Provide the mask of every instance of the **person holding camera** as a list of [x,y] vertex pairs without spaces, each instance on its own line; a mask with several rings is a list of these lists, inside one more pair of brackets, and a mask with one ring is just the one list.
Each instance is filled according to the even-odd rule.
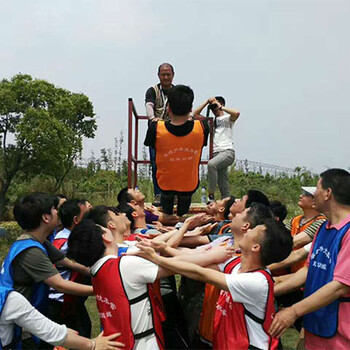
[[240,115],[240,112],[237,110],[226,108],[224,98],[220,96],[210,98],[200,105],[194,112],[194,116],[199,115],[207,105],[214,115],[214,127],[213,150],[213,158],[208,163],[209,185],[208,193],[209,197],[209,200],[214,200],[214,196],[217,183],[218,184],[222,199],[230,196],[230,191],[227,172],[230,165],[232,165],[235,159],[235,155],[232,131],[234,124]]

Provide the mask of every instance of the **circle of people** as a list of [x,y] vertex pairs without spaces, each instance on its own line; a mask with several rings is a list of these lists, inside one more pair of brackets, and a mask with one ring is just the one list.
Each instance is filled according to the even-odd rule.
[[[32,348],[49,349],[60,346],[81,349],[274,349],[281,348],[280,337],[293,324],[300,333],[300,345],[308,349],[350,349],[349,319],[350,273],[347,263],[350,250],[350,173],[342,169],[329,169],[322,173],[315,187],[302,187],[298,203],[303,213],[284,224],[288,209],[279,201],[270,201],[262,191],[251,189],[239,199],[229,194],[226,180],[227,168],[234,155],[231,139],[229,149],[215,150],[215,129],[225,128],[238,118],[240,112],[228,110],[228,121],[221,123],[225,103],[219,98],[211,98],[200,106],[200,112],[208,103],[215,112],[214,153],[213,179],[209,189],[209,201],[203,214],[186,217],[194,188],[198,188],[198,168],[201,150],[206,141],[206,129],[202,121],[190,115],[194,94],[188,86],[171,86],[174,73],[172,65],[164,64],[159,67],[160,87],[153,87],[155,98],[153,102],[147,102],[150,89],[146,93],[146,107],[151,118],[145,142],[155,163],[155,184],[159,189],[162,212],[154,205],[146,206],[144,194],[137,189],[125,188],[118,193],[118,205],[111,207],[100,205],[92,207],[87,199],[73,199],[41,193],[33,193],[18,199],[14,207],[14,217],[24,232],[13,244],[3,262],[0,274],[0,349]],[[94,295],[103,332],[91,340],[91,322],[84,303],[89,295]],[[150,112],[165,113],[164,103],[160,108],[157,101],[158,96],[166,102],[169,119],[161,120],[163,116]],[[221,199],[213,200],[217,181],[222,195]],[[228,133],[219,130],[219,139],[227,141]],[[173,213],[174,196],[178,199],[177,215]],[[181,274],[180,287],[174,277]],[[229,157],[223,167],[217,166]]]

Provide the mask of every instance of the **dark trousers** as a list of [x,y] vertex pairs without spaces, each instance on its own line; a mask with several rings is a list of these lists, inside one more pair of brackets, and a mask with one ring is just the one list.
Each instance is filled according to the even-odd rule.
[[167,214],[171,215],[173,214],[174,204],[174,198],[176,194],[178,200],[177,205],[177,216],[181,216],[187,213],[189,210],[191,203],[192,194],[182,194],[181,192],[177,192],[173,191],[165,192],[161,191],[161,203],[162,211]]
[[157,171],[155,159],[156,153],[155,148],[149,146],[150,160],[152,171],[152,178],[154,190],[154,194],[157,195],[158,195],[162,192],[161,191],[158,185],[156,177],[156,169]]
[[49,303],[48,317],[53,321],[59,324],[65,324],[67,327],[78,331],[79,335],[90,338],[91,334],[91,321],[89,315],[83,302],[83,300],[78,300],[76,307],[76,312],[73,314],[65,316],[62,315],[63,303],[54,300],[50,300]]
[[180,304],[176,294],[176,284],[174,276],[171,276],[161,279],[161,290],[163,303],[166,315],[166,319],[162,326],[164,335],[165,345],[165,349],[188,349],[188,345],[189,341],[187,331],[187,326],[183,311]]

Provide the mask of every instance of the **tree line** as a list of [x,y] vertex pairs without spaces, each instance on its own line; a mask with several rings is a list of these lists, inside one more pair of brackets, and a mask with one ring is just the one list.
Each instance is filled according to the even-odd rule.
[[[11,220],[11,207],[18,196],[33,191],[43,191],[51,193],[63,193],[70,197],[87,197],[94,204],[104,203],[111,205],[116,204],[116,195],[121,188],[127,185],[127,164],[123,157],[124,137],[122,132],[115,138],[114,148],[101,148],[99,157],[92,152],[86,164],[82,165],[79,161],[81,154],[83,137],[94,138],[97,127],[96,118],[91,101],[84,94],[70,92],[44,80],[34,79],[28,75],[18,74],[9,80],[3,79],[0,84],[0,220]],[[232,167],[229,174],[231,191],[235,196],[241,196],[249,189],[254,188],[262,190],[272,199],[282,200],[289,208],[292,214],[298,210],[296,203],[301,186],[315,185],[318,177],[300,166],[293,175],[283,174],[263,174]],[[143,164],[139,170],[139,186],[146,196],[146,200],[151,201],[153,197],[149,166]],[[201,186],[207,187],[206,171],[202,166],[200,187],[193,199],[196,203],[201,201]],[[142,158],[147,159],[147,150],[143,147]]]

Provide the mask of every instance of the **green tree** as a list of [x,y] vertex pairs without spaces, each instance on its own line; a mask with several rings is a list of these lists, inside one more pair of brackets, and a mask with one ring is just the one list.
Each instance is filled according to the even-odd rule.
[[15,75],[10,81],[5,79],[0,82],[0,140],[1,144],[0,153],[0,219],[3,215],[6,202],[6,194],[14,178],[21,173],[29,177],[39,174],[51,175],[55,180],[53,191],[57,190],[74,164],[74,160],[81,154],[83,137],[93,138],[97,126],[94,116],[92,104],[84,94],[73,93],[67,90],[58,87],[44,80],[33,79],[30,75]]

